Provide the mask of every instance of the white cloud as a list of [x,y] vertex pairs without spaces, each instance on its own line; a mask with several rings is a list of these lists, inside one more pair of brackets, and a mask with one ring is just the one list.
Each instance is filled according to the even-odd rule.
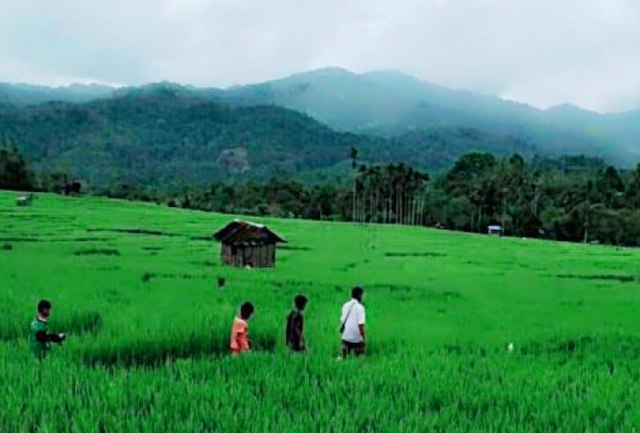
[[80,79],[129,84],[168,80],[191,84],[220,86],[266,80],[321,66],[341,66],[358,71],[377,69],[398,69],[444,85],[503,96],[544,107],[567,102],[598,110],[625,110],[640,99],[640,51],[640,2],[633,0],[224,0],[1,0],[0,11],[0,80],[59,84]]

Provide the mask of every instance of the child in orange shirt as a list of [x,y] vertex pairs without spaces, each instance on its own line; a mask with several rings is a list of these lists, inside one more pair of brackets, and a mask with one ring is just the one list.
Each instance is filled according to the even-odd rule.
[[247,322],[254,312],[254,307],[249,301],[242,304],[240,311],[240,315],[234,318],[232,325],[230,340],[230,346],[232,355],[237,355],[238,353],[251,351],[251,346],[250,342]]

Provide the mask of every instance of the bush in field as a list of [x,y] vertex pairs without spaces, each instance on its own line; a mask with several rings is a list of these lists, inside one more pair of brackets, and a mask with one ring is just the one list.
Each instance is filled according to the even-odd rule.
[[154,273],[148,272],[144,272],[141,277],[142,282],[145,283],[149,281],[156,276]]

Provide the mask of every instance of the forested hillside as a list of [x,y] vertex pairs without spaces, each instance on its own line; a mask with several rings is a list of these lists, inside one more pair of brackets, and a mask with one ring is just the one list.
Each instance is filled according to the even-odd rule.
[[[115,89],[103,86],[87,86],[77,85],[61,88],[0,84],[0,105],[26,106],[51,101],[81,103],[94,100],[146,94],[151,90],[160,88],[171,89],[178,94],[238,107],[275,106],[298,111],[337,131],[354,133],[383,138],[406,140],[419,146],[410,146],[411,151],[428,151],[417,160],[427,168],[447,166],[459,156],[458,149],[493,152],[506,146],[523,154],[529,154],[532,148],[547,155],[580,154],[605,158],[608,162],[629,168],[640,158],[640,111],[614,114],[599,114],[568,105],[542,110],[489,95],[481,95],[435,85],[398,72],[384,71],[356,74],[343,69],[329,68],[293,75],[283,79],[257,84],[233,87],[228,89],[185,87],[169,83],[132,88]],[[481,139],[471,143],[454,139],[459,130],[474,130],[476,136],[490,136],[490,140]],[[431,145],[440,146],[432,137],[434,129],[440,135],[449,135],[445,150],[431,150]],[[152,117],[156,114],[149,111],[148,116]]]
[[51,87],[22,84],[12,84],[0,82],[0,104],[8,104],[22,106],[27,105],[31,105],[54,101],[81,103],[90,101],[101,98],[109,97],[114,93],[115,89],[111,87],[96,84],[86,85],[76,84],[63,87]]
[[156,85],[120,92],[116,97],[80,104],[56,102],[24,107],[4,107],[0,112],[0,143],[20,149],[36,172],[63,172],[84,181],[91,189],[123,184],[138,185],[149,184],[166,186],[204,184],[214,181],[252,178],[263,179],[278,173],[304,177],[343,170],[352,148],[358,148],[360,159],[366,162],[409,161],[418,168],[432,171],[447,168],[460,156],[469,151],[490,151],[502,156],[516,152],[531,157],[536,149],[518,138],[493,135],[468,128],[436,128],[387,139],[334,131],[303,114],[274,106],[232,106],[218,98],[204,97],[180,86]]
[[434,128],[470,128],[502,136],[516,136],[533,144],[546,154],[583,154],[604,157],[611,162],[621,165],[628,165],[640,155],[640,145],[636,138],[640,132],[640,111],[603,115],[567,105],[545,110],[487,95],[481,95],[435,85],[398,72],[384,71],[357,74],[342,69],[328,68],[290,76],[284,79],[230,89],[223,95],[244,104],[270,103],[304,112],[336,129],[380,136],[398,136],[410,131]]
[[84,180],[90,185],[107,185],[113,182],[138,184],[171,182],[202,183],[231,178],[239,174],[261,177],[280,171],[296,173],[302,170],[328,167],[345,158],[350,147],[374,147],[369,138],[334,132],[304,115],[276,107],[247,107],[233,108],[166,88],[156,88],[111,99],[80,105],[53,103],[27,108],[7,110],[0,114],[0,132],[2,141],[21,149],[36,171],[64,171]]

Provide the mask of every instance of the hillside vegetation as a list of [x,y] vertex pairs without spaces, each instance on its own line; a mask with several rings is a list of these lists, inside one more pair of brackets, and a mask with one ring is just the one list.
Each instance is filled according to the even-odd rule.
[[262,179],[282,173],[300,177],[317,173],[345,172],[339,166],[348,159],[351,148],[358,148],[364,161],[410,161],[418,167],[431,170],[445,169],[467,151],[489,151],[501,155],[518,152],[531,157],[536,149],[518,138],[497,136],[468,128],[448,128],[412,132],[400,137],[386,139],[335,131],[303,114],[272,105],[250,106],[231,105],[223,100],[206,98],[182,87],[161,85],[127,91],[115,97],[82,104],[58,102],[22,107],[6,107],[0,111],[0,144],[18,147],[37,172],[66,172],[96,189],[114,185],[205,185],[214,181],[253,178]]
[[[499,157],[516,152],[524,156],[578,154],[601,157],[614,165],[629,168],[639,160],[640,111],[602,115],[567,105],[541,110],[489,96],[445,88],[397,72],[385,71],[357,74],[341,69],[329,68],[291,76],[280,80],[226,89],[186,87],[170,83],[117,89],[100,86],[73,86],[61,88],[0,84],[0,138],[24,149],[28,158],[37,160],[45,168],[78,172],[78,176],[88,177],[87,162],[97,166],[92,181],[102,184],[113,179],[132,181],[140,178],[170,180],[191,174],[190,179],[218,179],[246,169],[260,177],[283,170],[295,175],[319,168],[330,171],[346,157],[344,142],[358,147],[373,161],[404,161],[426,170],[448,169],[460,155],[473,151],[490,152]],[[316,122],[343,133],[364,134],[356,136],[334,133]],[[111,173],[105,173],[105,164],[112,167]]]
[[33,105],[54,101],[74,102],[75,103],[88,102],[95,99],[111,97],[115,93],[115,89],[111,87],[96,84],[90,85],[83,85],[77,84],[61,87],[52,87],[22,84],[12,84],[0,82],[0,104],[7,104],[20,106]]
[[628,158],[638,159],[640,148],[637,138],[640,133],[640,110],[627,113],[601,115],[568,105],[541,110],[522,104],[503,100],[497,97],[456,90],[432,84],[398,72],[385,71],[357,74],[341,69],[329,68],[294,75],[280,80],[231,89],[224,94],[247,104],[270,103],[304,112],[336,129],[385,136],[398,136],[410,131],[434,128],[471,128],[495,135],[518,137],[546,154],[584,154],[604,157],[618,165],[628,165]]

